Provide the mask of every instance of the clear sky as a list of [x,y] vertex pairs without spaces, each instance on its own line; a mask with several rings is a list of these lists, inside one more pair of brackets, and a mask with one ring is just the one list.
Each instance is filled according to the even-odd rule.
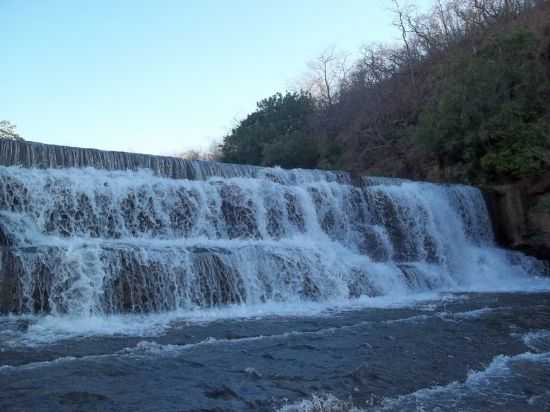
[[[192,148],[205,149],[213,139],[219,139],[241,118],[254,109],[257,101],[292,85],[306,69],[306,63],[329,46],[355,53],[362,44],[373,42],[391,43],[398,40],[398,33],[391,25],[390,0],[157,0],[0,0],[0,120],[9,120],[17,125],[19,133],[28,140],[59,144],[159,154],[172,154]],[[420,5],[429,4],[429,0],[415,2]]]

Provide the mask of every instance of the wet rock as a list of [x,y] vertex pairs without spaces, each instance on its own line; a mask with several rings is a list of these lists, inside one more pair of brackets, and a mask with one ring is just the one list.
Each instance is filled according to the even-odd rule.
[[493,186],[486,188],[486,198],[492,219],[496,237],[498,242],[505,247],[521,251],[536,257],[550,262],[550,173],[534,179],[529,179],[507,185]]
[[225,385],[222,386],[218,388],[209,389],[203,393],[209,398],[213,399],[217,399],[230,400],[239,399],[239,397],[232,389]]

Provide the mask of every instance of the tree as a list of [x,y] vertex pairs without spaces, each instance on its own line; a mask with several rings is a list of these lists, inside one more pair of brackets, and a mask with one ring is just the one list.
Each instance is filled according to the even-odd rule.
[[308,121],[315,109],[314,101],[310,94],[305,92],[288,92],[284,94],[278,93],[259,102],[256,111],[249,115],[236,126],[224,139],[221,149],[221,160],[226,162],[251,164],[267,166],[279,165],[285,167],[315,167],[317,159],[316,142],[311,138],[308,132]]
[[222,142],[221,144],[219,140],[215,140],[210,143],[206,153],[206,160],[216,161],[220,161],[222,158]]
[[461,163],[465,165],[472,180],[477,180],[480,175],[488,177],[501,176],[516,178],[537,174],[549,167],[550,139],[550,123],[548,116],[547,100],[550,95],[550,81],[544,62],[538,58],[540,46],[539,41],[534,33],[525,29],[515,29],[498,34],[474,55],[466,54],[454,56],[453,69],[444,73],[431,100],[422,110],[416,136],[447,163]]
[[411,6],[403,7],[400,5],[398,0],[392,0],[394,6],[393,10],[394,16],[395,14],[394,26],[400,30],[401,37],[403,42],[405,54],[405,65],[409,74],[411,85],[416,89],[416,80],[414,70],[415,64],[417,60],[416,55],[417,54],[409,38],[410,23],[412,20],[411,15],[413,10]]
[[303,88],[309,92],[318,101],[322,107],[330,107],[334,105],[338,98],[338,93],[345,85],[348,79],[350,68],[347,54],[336,50],[333,46],[322,52],[318,57],[310,61],[307,66],[309,70],[305,75],[303,82]]
[[193,149],[188,150],[176,155],[176,156],[186,160],[197,160],[216,161],[220,160],[222,156],[221,151],[221,144],[217,141],[212,141],[209,146],[205,151]]
[[[548,22],[550,7],[548,0],[434,0],[434,6],[426,12],[420,12],[404,0],[387,0],[393,7],[394,25],[399,31],[401,42],[396,46],[366,46],[353,66],[349,66],[345,55],[330,48],[308,64],[307,79],[300,84],[306,92],[277,94],[260,102],[256,111],[243,120],[226,136],[222,145],[222,160],[230,162],[301,167],[345,168],[363,173],[368,172],[425,179],[432,171],[447,179],[466,179],[472,182],[512,179],[535,175],[550,166],[550,111],[546,102],[550,99],[550,72]],[[439,160],[439,169],[432,168]]]
[[197,150],[191,149],[177,155],[177,157],[187,160],[204,160],[203,157],[203,153]]
[[16,125],[15,125],[8,121],[4,120],[0,121],[0,139],[12,140],[16,140],[20,141],[24,140],[16,131]]

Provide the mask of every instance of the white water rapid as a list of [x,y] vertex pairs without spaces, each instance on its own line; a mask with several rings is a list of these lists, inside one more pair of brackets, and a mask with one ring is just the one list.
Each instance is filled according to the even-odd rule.
[[[255,305],[268,302],[339,301],[363,296],[400,295],[431,290],[474,289],[501,289],[541,272],[542,268],[536,260],[496,247],[485,203],[480,190],[465,186],[447,186],[399,180],[370,178],[354,179],[345,173],[250,167],[162,158],[170,169],[154,167],[156,157],[94,151],[87,159],[85,149],[64,148],[60,153],[43,144],[33,152],[28,144],[0,148],[4,166],[0,166],[0,238],[2,266],[0,273],[0,308],[2,312],[92,315],[128,312],[154,312],[237,303]],[[128,164],[151,169],[124,170]],[[174,164],[187,173],[172,173]]]

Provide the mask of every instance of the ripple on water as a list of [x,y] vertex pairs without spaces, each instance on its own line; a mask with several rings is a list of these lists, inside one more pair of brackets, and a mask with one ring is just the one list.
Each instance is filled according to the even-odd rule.
[[[401,412],[436,411],[491,411],[516,410],[537,412],[550,409],[550,389],[548,385],[550,378],[550,352],[536,353],[527,352],[513,356],[500,355],[495,357],[485,369],[480,371],[471,371],[464,382],[453,382],[447,385],[424,388],[412,393],[394,398],[372,399],[365,404],[358,407],[349,401],[340,399],[329,393],[321,394],[313,394],[311,398],[284,405],[276,411],[281,412],[360,412],[373,411],[382,412],[397,411]],[[547,339],[549,330],[538,333],[527,334],[525,338],[532,342],[542,336]]]

